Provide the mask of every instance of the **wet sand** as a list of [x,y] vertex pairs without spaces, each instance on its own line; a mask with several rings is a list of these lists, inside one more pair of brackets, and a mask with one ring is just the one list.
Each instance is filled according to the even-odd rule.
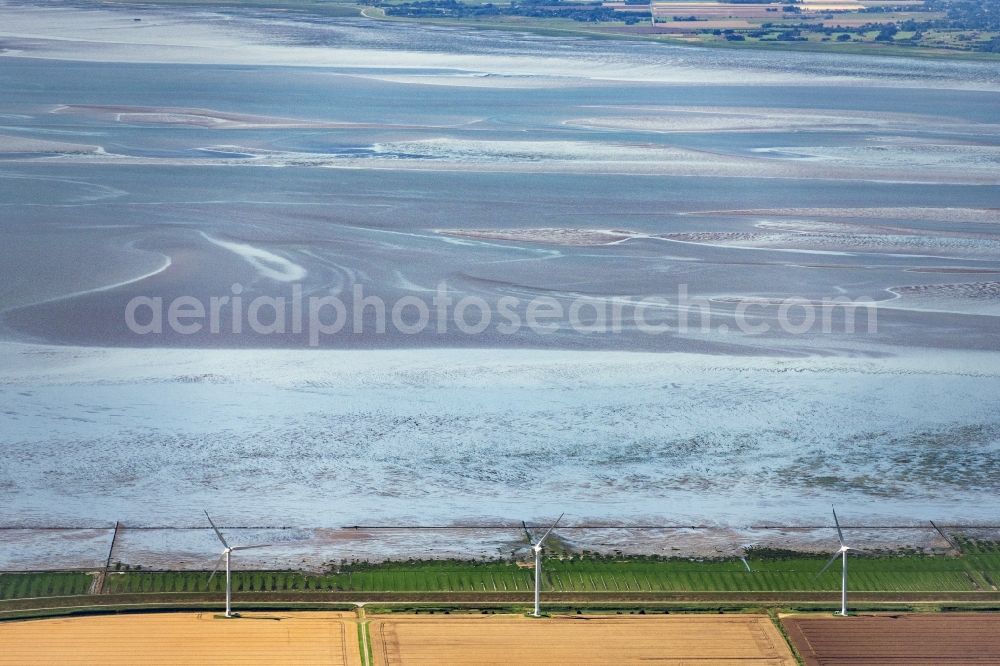
[[[405,561],[411,559],[528,559],[530,555],[521,526],[467,527],[474,523],[491,524],[489,520],[471,518],[464,522],[433,527],[293,527],[274,529],[225,526],[226,536],[235,544],[272,543],[271,548],[243,552],[234,564],[236,569],[326,571],[345,562]],[[27,528],[3,531],[4,545],[0,550],[0,570],[75,569],[102,569],[109,556],[111,563],[154,570],[208,570],[216,563],[216,542],[208,527],[166,528],[120,525],[116,535],[113,528],[41,530]],[[612,555],[654,554],[666,557],[733,559],[742,556],[754,559],[753,549],[780,549],[825,555],[836,547],[836,534],[832,526],[790,528],[730,526],[668,527],[640,526],[592,527],[595,522],[577,518],[568,520],[551,537],[561,550]],[[866,527],[853,522],[853,516],[843,523],[852,544],[869,552],[911,550],[944,556],[953,553],[952,545],[926,520],[919,526]],[[1000,528],[955,527],[936,522],[949,537],[959,536],[990,540],[1000,538]]]

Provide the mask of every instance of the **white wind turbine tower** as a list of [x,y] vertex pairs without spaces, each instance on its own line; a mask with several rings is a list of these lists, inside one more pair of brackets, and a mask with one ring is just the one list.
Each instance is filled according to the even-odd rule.
[[819,572],[817,576],[825,572],[834,562],[839,556],[842,560],[842,579],[841,602],[841,610],[839,614],[845,617],[848,615],[847,610],[847,552],[854,549],[849,547],[845,544],[844,537],[834,508],[833,515],[840,545],[839,549]]
[[[534,608],[533,617],[540,617],[540,599],[542,568],[542,555],[545,540],[560,521],[565,514],[563,513],[559,517],[537,542],[531,546],[534,553],[535,569],[534,580]],[[526,525],[522,522],[530,544],[532,540],[530,532],[528,532]]]
[[230,546],[225,539],[220,531],[212,520],[207,511],[204,512],[213,530],[224,548],[216,565],[209,579],[209,583],[212,581],[224,559],[226,579],[225,617],[230,618],[236,616],[231,609],[231,554],[235,551],[259,548],[268,547],[272,544],[253,545],[247,546]]

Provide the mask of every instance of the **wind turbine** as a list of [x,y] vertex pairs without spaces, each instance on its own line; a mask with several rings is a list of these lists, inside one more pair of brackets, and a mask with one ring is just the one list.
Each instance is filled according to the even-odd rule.
[[749,550],[750,546],[749,544],[741,547],[741,553],[738,557],[746,569],[748,573],[753,573],[752,569],[748,561],[747,557]]
[[[540,599],[542,568],[542,554],[545,540],[560,521],[565,514],[563,513],[559,517],[537,542],[531,546],[534,553],[535,566],[534,589],[534,608],[533,617],[540,617]],[[530,544],[532,540],[531,535],[523,521],[522,524]]]
[[207,512],[205,510],[205,514],[213,530],[224,548],[216,565],[208,581],[209,584],[216,574],[224,560],[225,565],[226,585],[226,598],[225,617],[231,618],[237,615],[231,612],[231,554],[235,551],[259,548],[268,547],[272,544],[253,545],[247,546],[230,546]]
[[833,554],[831,558],[816,576],[818,576],[825,572],[834,562],[839,556],[842,560],[842,579],[841,602],[841,610],[839,614],[845,617],[848,615],[847,610],[847,552],[852,549],[845,544],[843,534],[834,508],[833,515],[840,545],[839,550]]

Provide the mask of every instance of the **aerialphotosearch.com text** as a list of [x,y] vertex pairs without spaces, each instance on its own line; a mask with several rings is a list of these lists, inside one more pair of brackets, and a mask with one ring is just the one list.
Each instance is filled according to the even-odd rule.
[[717,301],[690,295],[687,284],[678,285],[676,296],[583,296],[571,297],[539,296],[526,299],[503,295],[490,300],[478,295],[456,295],[442,281],[428,299],[410,293],[391,300],[365,292],[363,284],[355,284],[348,294],[312,293],[306,295],[301,284],[292,285],[288,295],[245,295],[243,285],[233,284],[229,294],[209,297],[179,296],[168,299],[158,296],[136,296],[127,303],[124,314],[127,327],[134,335],[157,335],[169,331],[179,335],[208,334],[306,335],[310,346],[319,346],[328,337],[339,335],[384,334],[390,330],[407,336],[425,333],[480,335],[487,331],[506,336],[528,331],[542,336],[566,329],[581,334],[636,332],[648,335],[737,332],[753,336],[776,331],[793,335],[813,333],[853,333],[860,328],[870,333],[877,332],[876,303],[869,299],[852,299],[842,296],[820,299],[721,299]]

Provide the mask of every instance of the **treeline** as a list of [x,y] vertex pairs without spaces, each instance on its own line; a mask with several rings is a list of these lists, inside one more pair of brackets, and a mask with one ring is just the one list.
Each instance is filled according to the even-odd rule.
[[[842,33],[838,40],[845,41],[843,34],[863,35],[873,31],[878,31],[874,41],[881,42],[889,42],[900,45],[919,45],[924,37],[924,33],[930,30],[986,30],[977,28],[963,28],[943,20],[930,20],[924,21],[907,20],[896,23],[870,23],[855,27],[832,27],[833,32]],[[964,49],[980,52],[1000,53],[1000,37],[993,37],[988,40],[980,40],[969,34],[957,34],[955,40],[962,43]],[[899,32],[912,33],[908,37],[901,39],[897,36]],[[821,31],[831,34],[831,27],[821,27]]]
[[948,28],[955,29],[991,31],[1000,31],[1000,0],[927,0],[925,6],[930,11],[940,11],[945,13],[946,18],[942,20]]
[[[709,32],[730,41],[745,41],[748,36],[763,42],[801,42],[808,41],[807,34],[824,35],[824,41],[846,42],[866,39],[871,32],[876,33],[873,39],[876,42],[905,46],[914,46],[923,44],[925,30],[938,27],[937,21],[925,21],[908,20],[895,23],[867,23],[860,26],[831,26],[820,23],[803,23],[792,25],[786,24],[762,23],[760,28],[739,30],[729,29],[716,29]],[[963,45],[959,48],[979,52],[1000,53],[1000,37],[995,36],[987,40],[978,39],[974,35],[960,34],[954,38]],[[901,32],[910,34],[903,38],[898,37]]]
[[[1000,0],[926,0],[925,5],[918,11],[944,13],[944,17],[925,20],[921,22],[924,27],[937,29],[958,30],[1000,31]],[[877,14],[905,11],[912,12],[915,8],[885,5],[858,10],[860,13]]]

